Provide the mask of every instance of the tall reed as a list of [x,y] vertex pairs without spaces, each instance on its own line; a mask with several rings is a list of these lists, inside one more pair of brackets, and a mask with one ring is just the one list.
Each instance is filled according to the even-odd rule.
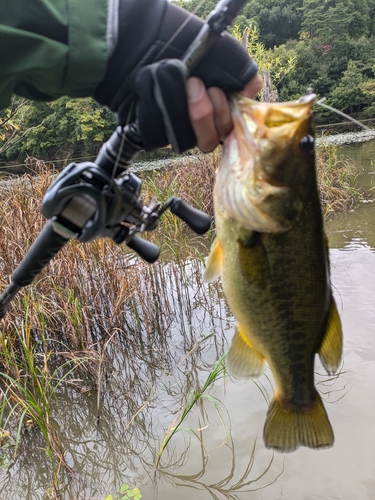
[[336,212],[350,209],[357,203],[362,200],[365,195],[357,186],[357,180],[360,169],[351,158],[340,158],[337,146],[326,143],[322,137],[321,144],[317,152],[317,168],[318,184],[324,216]]

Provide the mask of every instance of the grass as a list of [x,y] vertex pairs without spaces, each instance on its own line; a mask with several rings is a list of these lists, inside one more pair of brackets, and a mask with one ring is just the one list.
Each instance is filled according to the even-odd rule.
[[[223,354],[219,360],[215,362],[203,386],[198,390],[192,389],[189,394],[185,405],[176,417],[174,421],[168,429],[161,444],[157,457],[155,467],[157,470],[164,451],[173,437],[181,428],[182,424],[193,408],[202,398],[209,398],[214,405],[220,417],[220,413],[217,409],[217,404],[219,401],[207,394],[208,389],[218,380],[224,376],[225,372],[225,366],[224,361],[227,354]],[[195,434],[198,439],[200,439],[194,430],[188,429]]]
[[[0,357],[3,368],[0,372],[1,386],[0,421],[1,432],[13,441],[13,459],[16,458],[22,435],[24,429],[38,428],[43,437],[45,445],[44,449],[48,456],[52,467],[52,489],[56,498],[58,498],[59,486],[59,473],[62,466],[69,471],[71,470],[64,458],[65,453],[52,414],[52,407],[57,405],[57,395],[60,385],[64,383],[76,369],[78,364],[83,362],[83,357],[65,360],[60,354],[58,363],[52,363],[52,358],[57,356],[47,346],[46,338],[43,331],[43,338],[38,341],[32,338],[28,320],[28,311],[26,310],[21,328],[15,328],[10,335],[3,331],[0,337]],[[52,340],[56,346],[54,350],[62,351],[64,347],[58,341]],[[14,421],[19,422],[14,429]]]
[[356,204],[363,199],[364,194],[357,186],[357,180],[359,172],[359,168],[351,158],[340,158],[338,154],[338,148],[332,145],[326,144],[323,139],[322,143],[317,153],[317,170],[318,182],[323,212],[326,216],[335,212],[347,210],[352,208]]
[[[59,498],[59,478],[62,468],[71,472],[64,458],[65,451],[52,415],[52,406],[56,406],[56,395],[61,385],[73,378],[86,379],[97,393],[97,418],[101,418],[101,406],[108,376],[114,364],[124,364],[124,357],[138,357],[151,346],[166,346],[166,336],[171,323],[176,314],[176,308],[169,305],[168,282],[178,293],[178,300],[188,304],[185,285],[193,278],[171,266],[167,269],[160,261],[152,266],[142,262],[136,263],[124,246],[118,246],[107,240],[98,240],[89,245],[71,241],[35,280],[32,285],[22,290],[15,299],[1,325],[0,360],[0,378],[2,382],[2,397],[0,411],[0,425],[5,466],[18,455],[23,435],[31,428],[38,429],[44,440],[44,447],[52,465],[51,488],[54,498]],[[53,169],[38,164],[37,175],[31,173],[3,185],[1,189],[0,223],[3,229],[0,245],[1,289],[5,288],[11,274],[45,223],[39,211],[40,201],[55,176]],[[191,236],[177,219],[169,214],[170,239],[164,247],[164,253],[178,255],[179,233],[189,249]],[[192,159],[192,169],[201,171],[202,187],[195,185],[198,205],[206,209],[208,200],[203,197],[207,190],[209,165],[199,164],[198,160]],[[175,184],[193,184],[192,173],[184,179],[182,169],[177,168],[163,179],[167,187],[175,179]],[[159,172],[145,181],[145,198],[151,192],[160,176]],[[128,382],[132,377],[132,365],[126,367]],[[163,196],[160,190],[160,197],[165,200],[172,192]],[[147,394],[143,394],[140,399],[147,400]],[[157,236],[161,241],[162,229]],[[180,307],[179,314],[185,314]]]

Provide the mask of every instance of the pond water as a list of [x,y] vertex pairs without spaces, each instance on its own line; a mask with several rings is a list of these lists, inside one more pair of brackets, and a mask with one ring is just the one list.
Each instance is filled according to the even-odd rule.
[[[154,467],[165,432],[177,424],[191,390],[199,390],[206,380],[214,362],[227,350],[236,325],[226,306],[219,282],[207,287],[201,283],[202,261],[189,258],[178,263],[158,264],[141,276],[144,296],[155,304],[151,314],[144,312],[130,339],[119,336],[107,352],[110,367],[106,373],[100,419],[97,426],[96,393],[78,379],[60,391],[54,416],[66,451],[66,459],[73,472],[69,474],[61,472],[62,500],[99,500],[111,493],[115,499],[122,482],[139,488],[144,499],[215,500],[227,499],[288,500],[331,499],[366,500],[375,498],[375,218],[375,203],[368,202],[327,222],[334,293],[342,319],[344,332],[344,360],[340,373],[334,377],[327,377],[317,361],[316,379],[335,433],[335,446],[330,450],[314,451],[302,448],[291,454],[274,453],[264,447],[262,434],[267,408],[267,399],[272,398],[272,382],[269,370],[256,382],[221,378],[207,391],[208,397],[195,406],[163,452],[158,470]],[[51,469],[40,433],[31,427],[22,440],[19,457],[15,461],[3,451],[3,463],[8,462],[0,477],[0,498],[5,500],[43,500],[51,484]],[[375,141],[343,148],[343,154],[354,157],[365,169],[359,180],[366,189],[371,188],[375,173],[372,161],[375,156]]]

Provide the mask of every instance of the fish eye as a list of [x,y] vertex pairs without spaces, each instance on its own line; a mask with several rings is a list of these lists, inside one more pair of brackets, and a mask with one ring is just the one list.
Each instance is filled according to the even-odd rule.
[[301,139],[299,143],[299,147],[302,152],[307,152],[305,153],[312,151],[314,147],[314,139],[312,136],[308,134]]

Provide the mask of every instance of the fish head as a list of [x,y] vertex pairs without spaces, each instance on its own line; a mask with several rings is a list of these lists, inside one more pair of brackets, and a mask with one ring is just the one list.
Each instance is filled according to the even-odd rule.
[[220,205],[227,215],[246,227],[259,232],[283,232],[291,229],[304,207],[304,202],[316,181],[315,164],[315,135],[312,110],[316,99],[315,95],[306,95],[299,100],[285,103],[262,103],[238,95],[231,102],[234,126],[233,130],[224,143],[223,158],[218,171],[215,188],[215,203]]

